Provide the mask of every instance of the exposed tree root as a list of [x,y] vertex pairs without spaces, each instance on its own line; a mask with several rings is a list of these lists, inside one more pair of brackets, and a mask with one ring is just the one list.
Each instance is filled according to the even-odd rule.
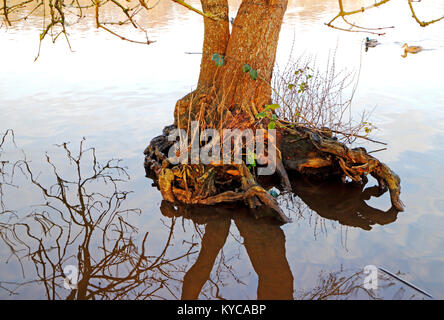
[[320,130],[308,129],[304,127],[297,127],[293,129],[286,128],[280,144],[285,167],[289,170],[295,170],[301,173],[323,175],[323,176],[340,175],[344,181],[346,177],[350,178],[352,181],[362,183],[367,181],[366,177],[369,173],[377,180],[381,191],[389,190],[392,204],[398,211],[403,211],[404,206],[399,197],[401,188],[399,176],[395,173],[386,165],[367,153],[366,148],[358,148],[350,149],[345,144],[340,142],[333,138],[328,130]]
[[[147,171],[147,175],[153,178],[160,190],[164,199],[168,201],[194,205],[212,205],[231,202],[244,201],[251,209],[264,204],[274,210],[280,220],[284,222],[289,222],[289,218],[282,212],[273,196],[257,183],[255,176],[244,163],[227,165],[217,164],[206,165],[202,164],[187,164],[171,165],[167,159],[168,150],[172,146],[173,142],[168,141],[168,134],[175,126],[167,126],[163,131],[163,135],[154,138],[145,151],[145,167]],[[393,206],[396,210],[403,211],[403,204],[399,198],[400,192],[400,178],[387,166],[368,154],[364,148],[358,148],[350,149],[344,144],[336,140],[327,129],[320,130],[295,125],[282,127],[278,130],[277,145],[280,152],[277,158],[276,171],[280,177],[282,186],[286,189],[292,188],[286,170],[292,170],[307,175],[314,175],[323,179],[333,176],[337,176],[345,181],[346,177],[357,183],[366,183],[366,177],[369,173],[376,178],[381,192],[389,189]]]

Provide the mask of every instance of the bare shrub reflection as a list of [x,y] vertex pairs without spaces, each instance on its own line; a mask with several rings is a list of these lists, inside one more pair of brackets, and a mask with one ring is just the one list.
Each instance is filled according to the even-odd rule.
[[4,190],[4,186],[12,186],[12,180],[11,175],[9,171],[13,165],[8,160],[2,159],[2,152],[5,145],[10,138],[15,145],[14,137],[14,133],[11,129],[7,129],[1,136],[0,141],[0,214],[6,213],[7,211],[3,198]]
[[[364,287],[364,275],[362,270],[357,272],[351,272],[348,270],[344,270],[341,265],[341,269],[335,272],[327,272],[321,271],[318,276],[317,283],[311,290],[303,290],[297,295],[297,299],[306,300],[329,300],[333,299],[337,300],[342,299],[368,299],[375,300],[383,298],[378,296],[377,292]],[[380,274],[378,280],[380,291],[391,286],[396,285],[391,278]]]
[[[29,161],[23,160],[16,165],[31,182],[44,196],[46,203],[38,206],[29,214],[21,218],[13,218],[7,223],[1,224],[3,241],[22,266],[22,272],[25,273],[24,260],[30,260],[34,266],[35,279],[19,283],[2,283],[3,288],[11,294],[16,294],[20,288],[33,284],[43,285],[47,299],[139,299],[162,298],[158,291],[174,292],[168,288],[177,280],[171,275],[174,270],[173,262],[191,254],[191,247],[178,256],[171,258],[166,257],[174,229],[175,219],[171,219],[168,229],[169,235],[163,249],[159,255],[151,256],[146,253],[147,232],[140,242],[136,241],[138,228],[131,222],[132,216],[140,214],[140,209],[134,208],[126,209],[124,203],[130,192],[121,190],[120,185],[129,179],[126,169],[120,165],[120,160],[113,159],[102,164],[98,162],[94,148],[85,149],[83,140],[77,153],[73,153],[65,142],[61,146],[69,163],[69,170],[63,167],[63,176],[47,153],[46,161],[51,168],[51,180],[56,182],[50,185],[44,184],[32,170]],[[78,280],[77,287],[68,292],[63,284],[66,277],[62,269],[67,265],[74,265],[78,270]]]

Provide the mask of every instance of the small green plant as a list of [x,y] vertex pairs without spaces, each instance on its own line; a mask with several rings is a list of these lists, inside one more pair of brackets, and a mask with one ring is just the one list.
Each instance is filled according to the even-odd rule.
[[311,69],[308,66],[302,69],[301,68],[295,71],[295,75],[298,76],[296,83],[292,83],[288,84],[288,89],[290,90],[294,90],[292,89],[297,88],[297,93],[302,93],[306,91],[308,87],[308,80],[312,78],[312,74],[308,73]]
[[276,114],[272,113],[271,112],[271,116],[270,116],[268,111],[273,110],[280,108],[280,105],[276,104],[265,105],[264,111],[261,112],[256,115],[256,117],[257,119],[268,118],[270,121],[268,125],[268,129],[275,129],[277,121],[278,120]]
[[361,123],[364,125],[364,130],[366,134],[370,134],[373,130],[377,129],[377,127],[375,125],[370,122],[368,122],[365,121]]
[[251,170],[257,166],[256,162],[257,158],[257,157],[256,153],[252,152],[251,152],[247,154],[247,167]]
[[250,77],[252,80],[256,80],[258,76],[258,74],[257,70],[253,69],[250,65],[246,64],[244,64],[243,68],[242,66],[242,71],[245,73],[249,72]]

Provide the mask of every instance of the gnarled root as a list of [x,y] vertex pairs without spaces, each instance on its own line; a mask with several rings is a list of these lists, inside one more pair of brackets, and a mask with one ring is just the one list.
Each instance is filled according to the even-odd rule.
[[[173,143],[168,141],[168,134],[175,126],[168,126],[164,130],[162,135],[153,139],[145,151],[145,167],[148,175],[156,181],[164,199],[170,202],[176,202],[195,205],[212,205],[231,202],[244,201],[251,209],[263,205],[271,208],[284,223],[289,221],[278,205],[274,197],[258,184],[254,176],[242,161],[242,164],[222,165],[186,164],[172,165],[165,156]],[[331,136],[321,130],[309,129],[305,127],[279,130],[277,146],[280,151],[276,166],[282,185],[287,188],[291,186],[286,170],[292,170],[309,175],[316,175],[322,178],[330,176],[347,177],[356,182],[367,182],[366,176],[370,174],[377,179],[381,193],[389,189],[393,207],[397,210],[403,211],[403,204],[399,198],[400,192],[400,178],[386,165],[367,153],[364,148],[357,148],[351,149]]]
[[[386,165],[375,158],[368,154],[365,148],[358,148],[350,149],[344,144],[325,134],[321,131],[310,130],[306,128],[299,128],[286,133],[281,140],[282,152],[285,167],[290,170],[295,170],[302,173],[329,175],[339,175],[350,178],[353,182],[359,182],[366,181],[366,177],[369,173],[377,180],[381,191],[389,189],[391,198],[392,205],[399,211],[403,211],[404,206],[399,197],[401,188],[399,176],[395,173]],[[295,149],[295,143],[300,147]]]
[[[263,187],[257,184],[256,180],[244,163],[240,164],[226,165],[182,164],[173,166],[168,161],[166,155],[173,142],[167,141],[168,134],[176,127],[172,125],[164,128],[162,135],[154,138],[145,150],[145,165],[147,176],[151,176],[156,182],[164,199],[170,202],[177,202],[195,205],[212,205],[240,201],[244,201],[251,209],[263,205],[271,208],[282,222],[290,222],[289,218],[282,212],[273,196],[268,193]],[[288,177],[280,159],[277,165],[284,184],[288,189],[290,185]]]
[[[171,168],[161,168],[158,178],[158,185],[164,199],[171,202],[176,202],[195,205],[211,205],[239,201],[244,201],[251,209],[261,205],[267,206],[274,210],[282,222],[290,222],[289,218],[282,212],[273,196],[268,193],[264,188],[257,184],[254,178],[243,162],[241,165],[226,165],[222,166],[204,165],[178,165]],[[230,185],[234,190],[225,190]]]

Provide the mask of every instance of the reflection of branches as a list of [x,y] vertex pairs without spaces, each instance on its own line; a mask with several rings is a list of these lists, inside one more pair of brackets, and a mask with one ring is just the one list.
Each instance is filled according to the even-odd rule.
[[[384,0],[376,1],[372,4],[368,6],[359,8],[354,10],[347,11],[344,9],[343,0],[338,0],[339,11],[326,25],[332,28],[344,31],[353,32],[366,32],[381,35],[385,34],[381,30],[389,28],[393,28],[393,26],[387,27],[378,27],[374,28],[366,27],[359,26],[349,21],[347,17],[357,14],[365,12],[371,9],[379,7],[391,1],[392,0]],[[439,18],[428,21],[421,21],[417,16],[413,7],[412,0],[408,0],[408,4],[413,17],[418,24],[423,27],[434,23],[444,19],[444,16]],[[339,19],[343,19],[341,20],[349,27],[340,27],[334,24],[334,22]]]
[[[308,290],[301,290],[296,297],[297,299],[312,300],[336,300],[357,299],[361,300],[366,299],[376,300],[387,299],[397,300],[406,299],[412,300],[417,299],[423,299],[427,296],[432,297],[423,291],[407,283],[403,283],[403,280],[397,277],[402,273],[398,271],[397,275],[391,275],[381,272],[377,272],[377,290],[367,288],[364,284],[367,280],[366,275],[363,270],[357,271],[346,270],[341,266],[340,270],[333,272],[327,272],[323,271],[319,272],[316,285],[312,288]],[[406,292],[410,292],[410,296],[406,296]],[[409,286],[404,286],[406,284]]]
[[11,136],[12,138],[13,143],[15,144],[14,139],[14,133],[11,129],[7,129],[3,134],[0,139],[0,214],[6,213],[6,209],[3,200],[3,191],[4,193],[3,187],[7,185],[11,185],[11,183],[10,179],[6,179],[8,178],[8,173],[6,169],[6,168],[11,166],[10,162],[6,160],[2,160],[1,155],[2,157],[2,150],[6,141],[7,141],[8,136]]
[[[297,298],[305,300],[315,300],[338,299],[346,299],[355,298],[360,294],[364,294],[367,298],[375,300],[375,299],[379,299],[375,292],[375,291],[364,288],[364,273],[361,271],[350,273],[341,268],[339,271],[326,273],[322,271],[319,274],[316,286],[308,291],[302,291]],[[394,285],[393,281],[388,277],[380,274],[378,277],[378,288],[383,289]]]
[[362,285],[362,281],[355,281],[359,279],[360,273],[355,273],[350,276],[346,277],[340,276],[340,272],[334,272],[328,273],[325,277],[322,271],[319,276],[318,282],[316,286],[312,289],[310,291],[304,292],[300,295],[300,299],[307,300],[324,300],[333,297],[337,299],[341,298],[345,298],[353,294],[356,294],[357,291],[362,290],[368,293],[369,297],[374,298],[372,290],[366,290]]
[[[169,288],[174,280],[171,274],[174,269],[173,263],[192,253],[190,248],[175,258],[166,258],[175,225],[174,218],[169,226],[169,236],[159,256],[150,256],[146,254],[147,232],[138,247],[134,240],[138,229],[127,219],[131,214],[140,214],[140,209],[124,209],[123,204],[130,192],[120,190],[120,184],[130,179],[124,167],[120,166],[119,160],[111,160],[101,165],[97,160],[94,148],[85,149],[82,141],[77,155],[73,154],[66,143],[61,145],[72,169],[61,174],[48,154],[45,159],[51,168],[52,176],[56,183],[48,187],[34,174],[27,159],[20,161],[18,166],[35,187],[40,190],[46,202],[28,215],[20,219],[4,224],[3,240],[22,266],[25,273],[24,261],[27,257],[33,262],[37,279],[20,284],[8,283],[8,293],[16,293],[22,287],[33,284],[43,284],[47,299],[61,299],[66,291],[63,280],[69,278],[63,271],[66,265],[75,265],[78,271],[78,279],[77,286],[73,287],[66,299],[137,299],[162,298],[163,291],[172,292]],[[90,165],[85,164],[85,157],[91,157]],[[69,179],[63,175],[74,175]]]

